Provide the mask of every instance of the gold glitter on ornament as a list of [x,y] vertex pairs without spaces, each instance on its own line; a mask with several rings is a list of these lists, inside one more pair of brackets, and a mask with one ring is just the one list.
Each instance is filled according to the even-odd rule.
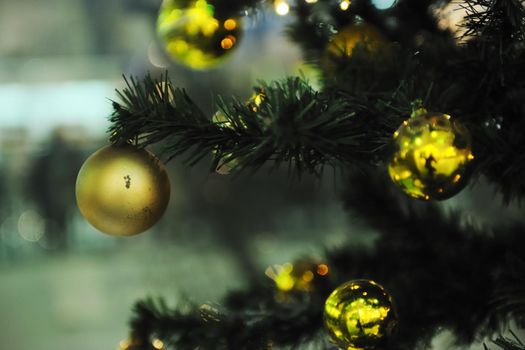
[[346,283],[335,289],[327,299],[325,304],[324,317],[325,327],[333,343],[345,350],[371,350],[379,347],[393,331],[397,323],[397,317],[392,300],[384,288],[372,281],[366,280],[354,280]]
[[438,113],[423,113],[405,121],[394,134],[395,150],[388,168],[391,179],[407,194],[414,198],[425,200],[443,200],[451,197],[460,191],[467,184],[469,165],[474,158],[471,152],[471,139],[469,131],[458,122],[453,120],[449,115]]

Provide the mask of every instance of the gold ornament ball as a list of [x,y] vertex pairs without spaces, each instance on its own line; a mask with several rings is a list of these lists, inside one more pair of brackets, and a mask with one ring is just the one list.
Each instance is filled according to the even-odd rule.
[[382,345],[397,326],[397,315],[391,298],[384,288],[371,280],[355,280],[343,284],[333,291],[326,301],[324,312],[324,321],[325,327],[333,343],[345,350],[370,350],[375,349]]
[[322,65],[327,71],[335,74],[339,65],[344,64],[347,60],[353,56],[354,51],[358,46],[371,56],[376,58],[383,57],[387,57],[390,49],[390,43],[379,31],[372,26],[363,23],[346,27],[340,30],[331,40],[326,47],[323,56]]
[[79,172],[76,183],[76,199],[80,211],[87,221],[97,229],[105,233],[116,236],[130,236],[138,234],[152,227],[162,216],[168,204],[170,196],[170,183],[164,166],[153,154],[145,150],[129,145],[119,147],[111,145],[99,150],[90,156],[84,163]]
[[202,70],[212,68],[218,64],[238,45],[242,32],[240,19],[234,15],[218,17],[215,7],[205,0],[164,0],[159,13],[157,24],[157,31],[164,44],[165,49],[171,58],[177,62],[193,69]]
[[405,121],[394,134],[394,153],[388,168],[391,179],[409,196],[423,200],[443,200],[451,197],[460,191],[467,183],[469,171],[469,165],[474,158],[471,151],[471,139],[469,131],[461,124],[453,120],[449,115],[438,113],[425,113],[420,116],[416,116]]

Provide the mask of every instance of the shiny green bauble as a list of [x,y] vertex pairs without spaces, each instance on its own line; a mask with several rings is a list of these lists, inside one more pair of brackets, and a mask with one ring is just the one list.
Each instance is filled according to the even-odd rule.
[[474,158],[471,151],[471,139],[469,131],[462,125],[445,114],[428,112],[421,115],[413,117],[405,121],[394,134],[394,152],[388,168],[391,179],[409,196],[423,200],[443,200],[451,197],[460,191],[468,182],[469,165]]
[[242,32],[240,19],[234,14],[225,15],[221,13],[220,18],[216,8],[206,0],[164,0],[159,15],[157,23],[157,32],[163,42],[165,50],[172,59],[181,64],[193,69],[202,70],[213,68],[238,46]]
[[97,229],[107,234],[117,236],[132,236],[140,233],[152,227],[162,216],[168,204],[170,196],[170,183],[164,166],[153,154],[145,150],[129,145],[120,147],[114,146],[104,147],[93,154],[87,159],[81,168],[77,177],[76,188],[76,198],[78,207],[86,220]]
[[369,350],[378,349],[387,339],[397,325],[397,315],[391,298],[384,288],[371,280],[355,280],[343,284],[333,291],[325,302],[324,317],[324,324],[332,342],[344,350]]

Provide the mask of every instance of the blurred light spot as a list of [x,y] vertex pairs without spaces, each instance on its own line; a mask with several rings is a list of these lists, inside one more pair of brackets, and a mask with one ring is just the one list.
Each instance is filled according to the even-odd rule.
[[310,271],[306,271],[303,275],[302,277],[303,281],[307,282],[311,282],[313,280],[314,276],[314,274]]
[[295,278],[292,276],[293,266],[291,263],[287,263],[283,265],[276,265],[268,267],[265,272],[266,275],[275,282],[276,286],[280,291],[287,292],[292,290],[295,285]]
[[319,264],[317,267],[317,274],[323,276],[327,275],[329,271],[328,265],[324,264]]
[[234,44],[232,40],[230,38],[226,38],[221,41],[221,47],[226,50],[230,49],[232,48]]
[[127,350],[131,345],[130,341],[126,340],[124,340],[119,343],[119,350]]
[[345,11],[349,9],[351,2],[348,0],[343,0],[342,2],[341,0],[340,6],[341,10]]
[[306,3],[311,3],[309,4],[313,3],[317,3],[318,0],[305,0]]
[[155,340],[154,340],[152,344],[155,349],[162,350],[164,348],[164,344],[161,340],[157,339]]
[[33,242],[37,242],[43,237],[45,230],[45,222],[43,218],[34,211],[26,211],[20,215],[18,222],[18,231],[21,237],[27,241]]
[[225,29],[230,31],[233,30],[237,28],[237,22],[233,19],[227,19],[224,23],[224,27]]
[[283,16],[288,14],[290,10],[290,8],[289,4],[285,1],[280,0],[276,0],[275,5],[275,10],[278,15]]

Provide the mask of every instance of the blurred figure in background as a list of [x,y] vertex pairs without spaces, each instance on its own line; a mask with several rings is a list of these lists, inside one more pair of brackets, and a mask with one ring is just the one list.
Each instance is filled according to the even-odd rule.
[[46,222],[45,233],[46,247],[58,250],[66,250],[68,241],[67,229],[71,214],[75,208],[75,197],[74,188],[77,174],[85,156],[72,141],[68,140],[66,128],[56,128],[51,136],[47,151],[36,157],[29,171],[26,186],[29,196],[35,203],[39,212],[44,218]]

